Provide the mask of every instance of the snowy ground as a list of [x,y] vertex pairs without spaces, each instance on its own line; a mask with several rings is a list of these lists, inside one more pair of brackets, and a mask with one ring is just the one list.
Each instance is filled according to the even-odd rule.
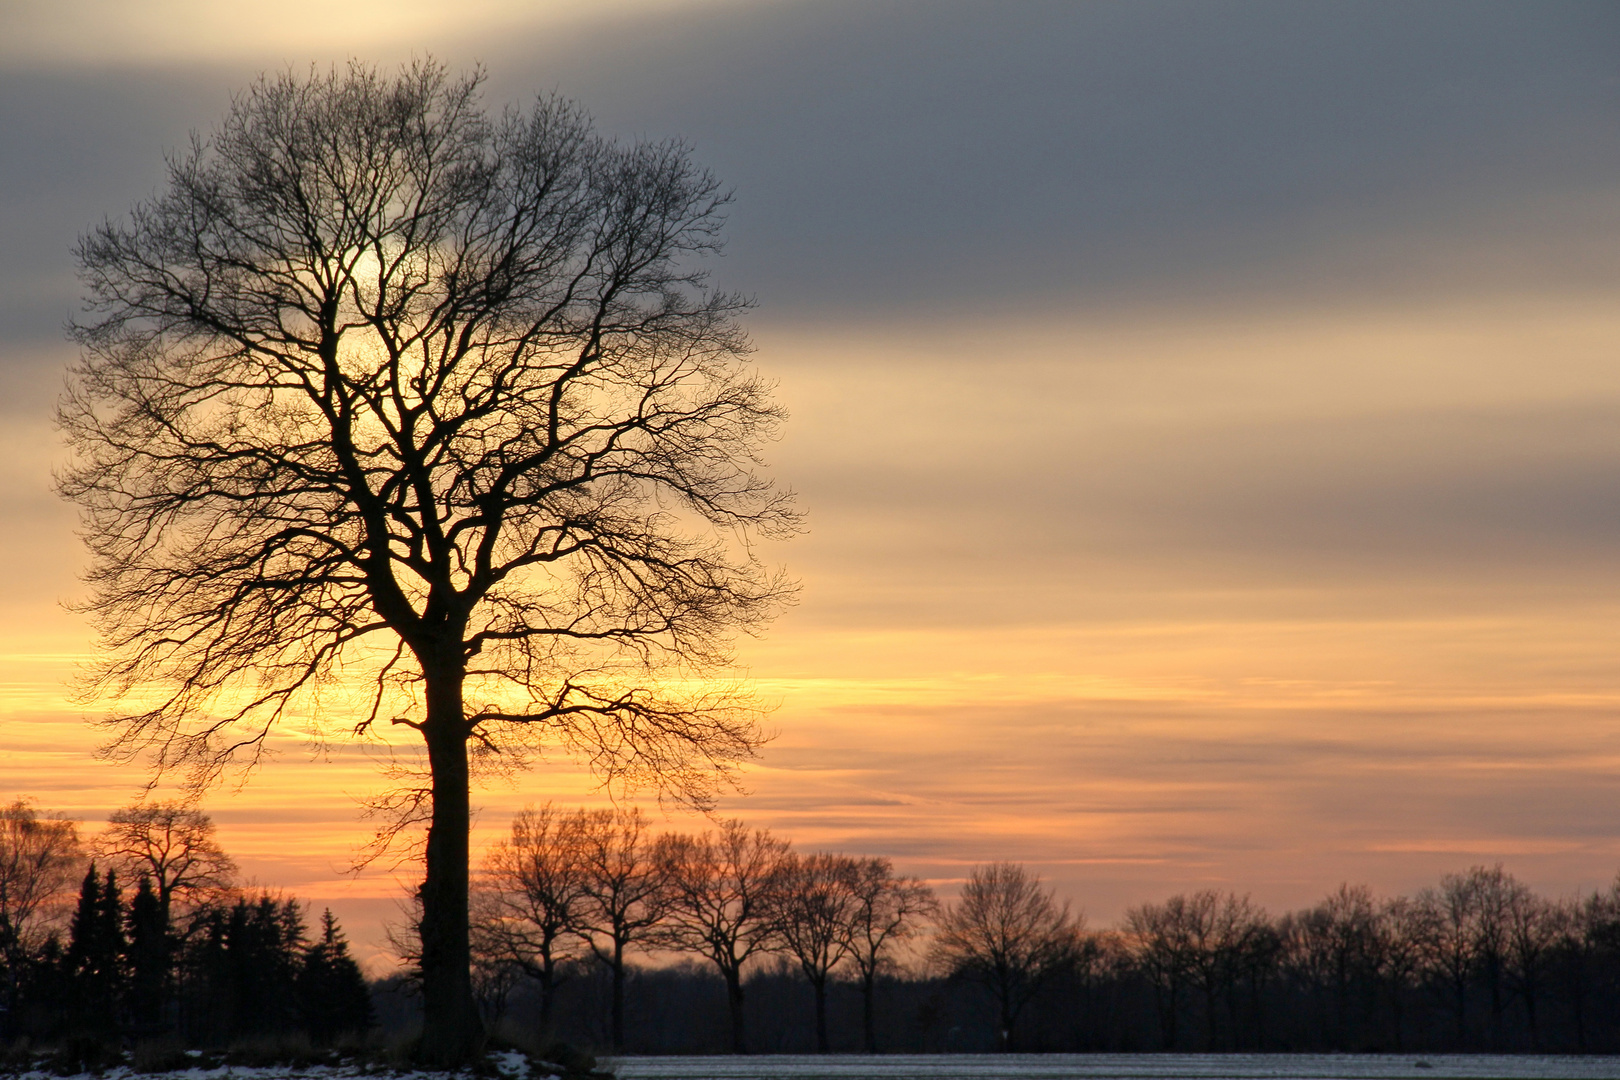
[[[1051,1055],[769,1055],[738,1057],[629,1057],[604,1060],[599,1067],[611,1068],[621,1080],[1620,1080],[1620,1057],[1469,1055]],[[137,1073],[125,1065],[95,1073],[102,1080],[475,1080],[469,1073],[453,1074],[357,1066],[198,1067],[162,1073]],[[502,1055],[496,1080],[543,1080],[529,1072],[522,1056]],[[61,1080],[55,1073],[39,1071],[9,1074],[28,1080]]]
[[1469,1055],[1207,1055],[1185,1054],[1117,1055],[966,1055],[679,1057],[627,1057],[602,1061],[622,1080],[1110,1080],[1425,1080],[1620,1080],[1620,1057]]
[[389,1068],[372,1064],[289,1066],[235,1066],[199,1067],[160,1072],[137,1071],[126,1064],[97,1071],[65,1075],[45,1068],[21,1071],[9,1070],[3,1075],[21,1080],[547,1080],[549,1073],[531,1070],[527,1059],[522,1054],[510,1052],[490,1055],[497,1075],[474,1078],[470,1072],[454,1073]]

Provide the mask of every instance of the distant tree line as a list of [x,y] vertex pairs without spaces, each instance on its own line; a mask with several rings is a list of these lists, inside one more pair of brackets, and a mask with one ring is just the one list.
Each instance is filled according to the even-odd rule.
[[[923,881],[896,873],[888,859],[796,851],[784,840],[735,820],[701,833],[653,832],[640,811],[546,807],[526,809],[485,859],[475,890],[476,987],[488,1022],[520,1045],[568,1044],[619,1052],[948,1051],[1620,1051],[1620,888],[1562,900],[1541,897],[1498,865],[1443,876],[1436,886],[1390,899],[1348,884],[1305,910],[1273,916],[1241,894],[1202,890],[1131,908],[1117,928],[1091,929],[1026,868],[1007,862],[974,867],[953,903],[940,904]],[[374,1027],[410,1028],[409,972],[368,986],[329,911],[312,932],[297,901],[243,890],[204,813],[156,801],[118,811],[96,837],[21,801],[0,809],[0,1039],[169,1039],[202,1046],[298,1034],[327,1045]],[[405,959],[412,959],[410,928],[396,935]]]
[[250,895],[235,885],[235,865],[218,845],[212,820],[198,810],[174,803],[149,802],[117,811],[101,834],[84,841],[74,822],[41,814],[24,800],[0,809],[0,1036],[11,1041],[170,1039],[196,1045],[225,1045],[235,1040],[303,1033],[319,1044],[367,1031],[373,1024],[369,988],[329,910],[312,936],[299,902],[265,893]]
[[924,882],[896,874],[887,859],[796,852],[783,840],[734,820],[705,833],[653,833],[637,810],[564,810],[549,806],[526,810],[489,854],[475,888],[477,985],[487,1021],[528,1037],[631,1052],[1249,1050],[1617,1052],[1620,1048],[1620,889],[1562,900],[1541,897],[1498,865],[1450,875],[1412,896],[1378,899],[1368,888],[1346,885],[1309,909],[1273,916],[1242,895],[1205,890],[1133,907],[1117,928],[1092,930],[1022,866],[1003,862],[974,868],[955,902],[940,905]]

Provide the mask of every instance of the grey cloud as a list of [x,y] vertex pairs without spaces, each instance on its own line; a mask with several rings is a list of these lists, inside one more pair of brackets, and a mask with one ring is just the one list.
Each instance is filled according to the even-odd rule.
[[[611,131],[687,138],[738,192],[731,253],[717,279],[758,294],[769,318],[806,321],[976,308],[1384,294],[1479,286],[1486,279],[1553,288],[1613,282],[1620,263],[1609,236],[1619,215],[1620,136],[1612,123],[1620,93],[1611,62],[1620,43],[1620,12],[1606,3],[1435,3],[1400,7],[1272,0],[1214,5],[1178,0],[995,4],[892,2],[786,3],[651,14],[498,41],[471,30],[449,55],[489,62],[494,102],[555,88],[582,99]],[[32,67],[0,73],[0,333],[5,341],[54,340],[76,297],[66,248],[102,213],[120,213],[161,179],[161,152],[212,121],[252,70],[201,65],[175,69]]]
[[686,134],[741,192],[727,282],[758,290],[769,311],[789,318],[1041,302],[1110,303],[1262,294],[1329,295],[1478,286],[1482,273],[1547,286],[1614,278],[1620,261],[1586,233],[1615,219],[1620,140],[1611,122],[1620,94],[1611,60],[1620,41],[1620,12],[1598,3],[1361,5],[1280,0],[1212,5],[1180,0],[1120,0],[1096,3],[801,3],[642,22],[552,44],[521,41],[489,55],[506,94],[540,81],[578,95],[615,130]]
[[38,348],[62,343],[62,326],[75,312],[79,295],[70,251],[78,236],[106,216],[117,216],[158,187],[164,176],[164,152],[183,145],[191,129],[205,129],[228,103],[230,87],[248,74],[205,69],[174,72],[129,70],[89,71],[40,69],[0,72],[0,293],[0,363],[11,369],[24,363],[55,368],[63,353]]

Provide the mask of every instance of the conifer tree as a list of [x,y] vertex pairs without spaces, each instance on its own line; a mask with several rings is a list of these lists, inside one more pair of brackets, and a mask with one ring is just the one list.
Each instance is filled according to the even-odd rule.
[[69,981],[75,1025],[82,1031],[105,1033],[117,1027],[118,1004],[123,998],[123,958],[128,946],[124,938],[121,896],[114,871],[108,871],[103,882],[92,863],[82,883],[77,907],[71,923],[69,945],[64,960]]
[[265,893],[255,903],[242,898],[233,906],[227,923],[226,958],[230,994],[233,1007],[233,1035],[278,1034],[297,1026],[296,981],[304,947],[305,929],[296,900],[280,901]]
[[323,912],[321,937],[305,952],[298,978],[298,997],[306,1031],[318,1042],[327,1042],[341,1035],[365,1032],[374,1022],[370,994],[363,973],[348,952],[348,945],[331,910],[327,909]]
[[232,1014],[227,967],[227,911],[216,902],[194,912],[180,960],[181,980],[178,996],[180,1029],[186,1038],[196,1041],[219,1041],[229,1035]]
[[170,991],[172,960],[172,936],[161,900],[149,876],[142,874],[130,905],[127,924],[128,1012],[136,1032],[150,1032],[161,1028]]

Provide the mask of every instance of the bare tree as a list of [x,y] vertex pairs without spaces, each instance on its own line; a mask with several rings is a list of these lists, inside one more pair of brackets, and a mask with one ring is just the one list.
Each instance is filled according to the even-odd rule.
[[[1270,916],[1246,895],[1229,893],[1222,899],[1217,912],[1213,942],[1215,986],[1218,994],[1225,997],[1229,1017],[1227,1045],[1236,1048],[1240,1036],[1241,997],[1238,986],[1246,982],[1254,1045],[1258,1047],[1264,1044],[1263,987],[1275,971],[1281,952],[1281,939]],[[1214,994],[1206,997],[1210,1014],[1210,1042],[1215,1045]]]
[[817,1050],[823,1054],[829,1051],[826,1002],[827,985],[834,969],[853,953],[860,903],[855,889],[860,865],[850,857],[823,853],[801,856],[791,853],[784,860],[780,872],[780,914],[778,930],[785,951],[797,960],[815,996]]
[[1440,889],[1424,889],[1416,896],[1416,902],[1423,911],[1422,926],[1428,931],[1426,968],[1440,986],[1454,1014],[1456,1029],[1455,1038],[1459,1046],[1466,1044],[1468,987],[1479,961],[1479,937],[1476,925],[1477,894],[1476,882],[1468,875],[1447,874],[1442,876]]
[[1214,890],[1202,890],[1187,896],[1172,897],[1146,921],[1159,940],[1150,944],[1151,948],[1169,947],[1174,953],[1174,970],[1190,985],[1202,991],[1204,999],[1207,1049],[1218,1049],[1219,1010],[1217,1003],[1223,993],[1230,996],[1251,938],[1266,919],[1246,898],[1230,894],[1224,898]]
[[74,821],[40,814],[29,802],[20,799],[0,810],[0,957],[5,963],[7,1017],[16,1016],[20,973],[28,957],[37,950],[46,929],[62,903],[72,895],[85,861]]
[[780,911],[780,875],[789,845],[764,830],[751,829],[739,820],[729,820],[715,832],[696,835],[669,834],[660,838],[659,856],[672,892],[665,927],[665,944],[700,955],[713,962],[726,983],[734,1053],[748,1052],[744,1020],[742,974],[745,964],[755,956],[776,949]]
[[1502,1050],[1504,1016],[1507,1005],[1507,970],[1511,945],[1513,911],[1532,895],[1528,887],[1506,872],[1501,863],[1491,868],[1476,865],[1466,876],[1473,900],[1472,921],[1476,961],[1489,992],[1491,1049]]
[[890,861],[884,857],[858,860],[852,885],[856,904],[851,914],[854,927],[850,955],[859,975],[863,996],[863,1032],[867,1053],[877,1053],[874,997],[877,977],[884,968],[893,963],[894,948],[918,935],[922,920],[937,915],[938,905],[931,889],[917,878],[896,876]]
[[1007,1052],[1013,1048],[1017,1018],[1024,1008],[1053,977],[1071,969],[1078,958],[1082,920],[1071,917],[1067,903],[1060,906],[1050,891],[1042,888],[1040,878],[1014,863],[996,863],[974,868],[957,901],[944,907],[933,948],[936,960],[955,976],[982,984],[995,1000],[998,1009],[1000,1049]]
[[1394,897],[1380,905],[1378,921],[1380,937],[1379,972],[1389,1000],[1395,1049],[1402,1049],[1405,1036],[1405,1003],[1408,992],[1422,976],[1431,961],[1436,934],[1435,921],[1437,913],[1434,906],[1404,897]]
[[625,1044],[625,1015],[626,953],[630,946],[648,938],[666,915],[671,899],[665,868],[659,860],[642,811],[633,807],[627,810],[599,810],[585,814],[580,823],[581,899],[578,909],[578,926],[598,961],[609,969],[612,980],[611,1003],[611,1036],[613,1048],[622,1049]]
[[1557,984],[1566,1003],[1575,1029],[1577,1052],[1586,1053],[1589,1047],[1592,999],[1600,990],[1602,959],[1620,939],[1620,876],[1606,892],[1595,892],[1559,903],[1558,935],[1554,945],[1559,974]]
[[232,760],[256,760],[276,722],[291,711],[354,717],[358,736],[387,719],[419,735],[429,790],[423,905],[424,1059],[459,1063],[475,1053],[481,1031],[470,985],[467,908],[470,783],[480,762],[515,767],[544,745],[582,753],[603,778],[650,782],[702,804],[720,771],[751,754],[761,737],[745,699],[704,677],[728,668],[730,635],[763,625],[791,592],[757,557],[750,540],[795,531],[791,501],[759,474],[758,453],[783,416],[744,364],[743,299],[708,288],[699,262],[719,248],[727,192],[675,142],[619,145],[600,138],[576,107],[554,98],[490,119],[478,105],[480,74],[457,79],[429,61],[389,78],[367,68],[261,78],[234,99],[221,125],[172,160],[166,190],[82,238],[77,253],[91,313],[74,331],[83,352],[57,411],[74,456],[58,487],[82,508],[102,662],[93,689],[114,701],[112,754],[139,756],[205,784]]
[[1509,894],[1506,914],[1507,938],[1504,960],[1504,974],[1509,987],[1524,1004],[1533,1052],[1541,1052],[1540,1006],[1559,939],[1564,930],[1565,908],[1538,896],[1527,887],[1520,886]]
[[1351,1029],[1351,1005],[1364,991],[1376,988],[1382,941],[1378,907],[1368,887],[1343,884],[1319,904],[1287,920],[1290,966],[1319,994],[1326,994],[1333,1000],[1332,1028],[1341,1045],[1348,1040]]
[[52,913],[52,907],[71,892],[84,868],[84,856],[75,821],[55,816],[43,816],[27,801],[20,799],[0,810],[0,936],[0,951],[11,961],[37,946],[43,921]]
[[1195,959],[1194,938],[1188,928],[1192,921],[1187,910],[1188,902],[1185,896],[1174,896],[1162,904],[1143,904],[1127,910],[1125,925],[1137,966],[1147,978],[1153,990],[1165,1049],[1177,1048],[1184,993],[1191,982]]
[[578,930],[585,897],[585,866],[581,857],[583,812],[565,813],[548,804],[520,812],[512,822],[510,838],[492,846],[475,894],[473,932],[476,954],[509,964],[537,982],[540,990],[540,1027],[549,1032],[555,993],[564,964],[579,954],[584,942]]
[[179,802],[141,802],[115,811],[93,845],[98,857],[122,870],[130,880],[146,874],[154,883],[165,927],[172,924],[171,914],[175,899],[193,900],[224,891],[232,886],[238,868],[216,841],[214,823],[207,814]]

